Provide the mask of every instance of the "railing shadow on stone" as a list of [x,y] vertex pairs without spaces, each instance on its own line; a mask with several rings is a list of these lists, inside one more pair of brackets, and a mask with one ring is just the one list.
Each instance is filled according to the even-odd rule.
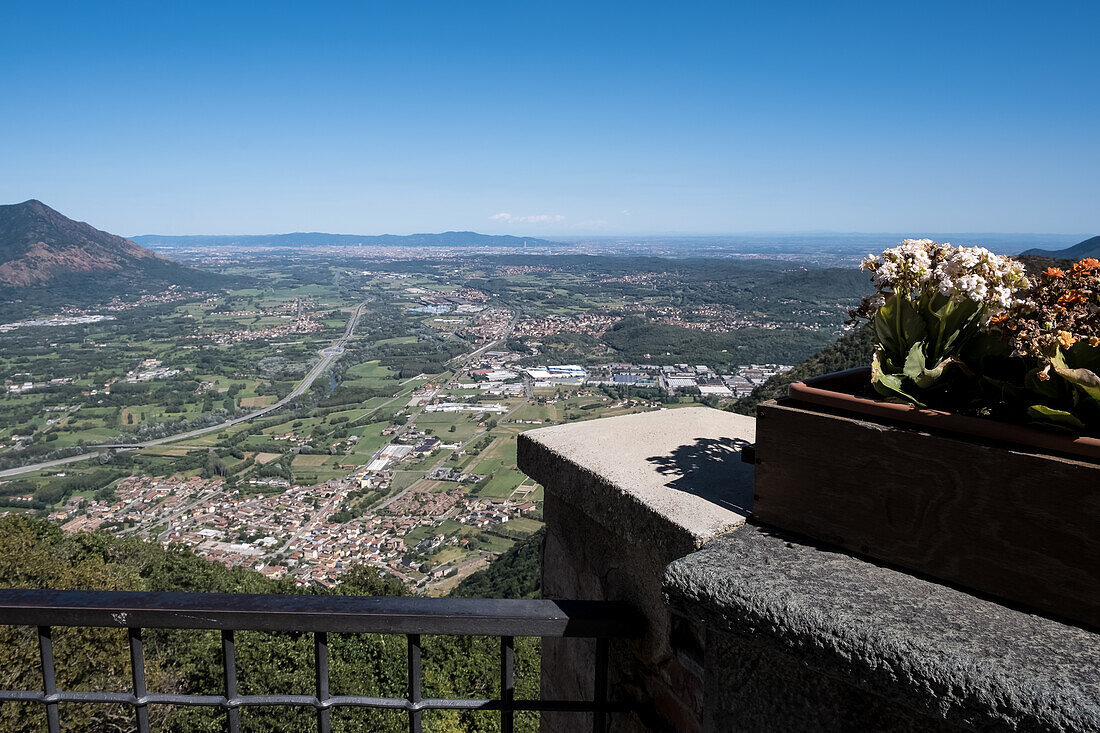
[[[698,438],[675,449],[671,454],[651,457],[647,459],[659,474],[670,477],[667,487],[698,496],[726,508],[746,515],[752,511],[752,465],[741,463],[740,454],[744,449],[751,447],[752,443],[742,438],[723,437],[719,438]],[[733,473],[744,473],[745,481],[730,481]]]

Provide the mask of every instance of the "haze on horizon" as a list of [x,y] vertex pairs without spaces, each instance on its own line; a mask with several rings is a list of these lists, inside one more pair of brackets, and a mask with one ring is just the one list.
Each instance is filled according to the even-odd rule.
[[786,2],[773,3],[609,4],[419,4],[405,6],[193,3],[174,7],[135,3],[12,6],[0,31],[8,113],[0,117],[0,202],[35,199],[108,231],[136,234],[254,234],[307,231],[367,234],[461,230],[534,236],[780,232],[1097,232],[1100,158],[1096,121],[1100,116],[1100,59],[1094,51],[1100,6],[1086,1],[892,4]]

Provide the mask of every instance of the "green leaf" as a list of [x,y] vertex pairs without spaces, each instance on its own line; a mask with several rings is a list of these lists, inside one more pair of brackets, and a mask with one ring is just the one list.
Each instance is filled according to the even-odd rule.
[[1067,351],[1062,352],[1066,363],[1073,368],[1086,368],[1096,373],[1100,373],[1100,347],[1096,347],[1090,346],[1087,339],[1082,338]]
[[1064,379],[1078,387],[1093,400],[1100,401],[1100,376],[1088,369],[1084,368],[1071,369],[1067,366],[1060,349],[1051,361],[1055,372]]
[[904,362],[903,373],[914,381],[924,374],[926,365],[923,341],[913,344],[908,353]]
[[888,296],[885,303],[876,313],[871,322],[875,343],[888,354],[899,358],[902,353],[900,349],[900,338],[896,328],[896,308],[893,304],[897,296]]
[[924,340],[927,334],[927,327],[924,320],[911,302],[906,298],[898,298],[900,330],[902,343],[907,347],[912,344]]
[[[933,360],[941,360],[947,355],[954,355],[979,333],[983,311],[982,305],[971,300],[954,301],[950,297],[937,294],[929,304],[928,311],[930,320],[929,329],[935,336],[927,357]],[[929,336],[930,343],[934,337]]]
[[965,373],[970,374],[964,363],[952,356],[941,361],[934,368],[924,370],[922,374],[913,380],[919,388],[925,389],[929,388],[935,384],[940,378],[948,366],[955,365]]
[[1039,404],[1029,406],[1027,411],[1028,415],[1037,421],[1075,430],[1080,430],[1086,427],[1085,423],[1068,411],[1052,408]]
[[926,368],[926,359],[923,343],[916,343],[910,350],[903,369],[903,374],[911,380],[919,389],[927,389],[933,386],[942,376],[946,368],[951,365],[956,365],[963,371],[969,374],[969,371],[961,361],[953,357],[944,358],[934,367],[930,369]]
[[913,305],[907,298],[894,294],[886,297],[886,302],[878,311],[872,321],[872,327],[877,344],[884,349],[887,355],[897,362],[904,362],[913,344],[923,341],[928,331],[924,321]]
[[1032,368],[1025,376],[1025,385],[1028,390],[1038,397],[1058,402],[1068,399],[1070,395],[1066,383],[1060,380],[1052,379],[1041,380],[1038,375],[1044,370],[1040,368]]
[[882,349],[877,349],[872,360],[872,385],[877,392],[885,397],[910,403],[923,407],[924,403],[904,390],[903,385],[904,374],[889,373],[883,369]]

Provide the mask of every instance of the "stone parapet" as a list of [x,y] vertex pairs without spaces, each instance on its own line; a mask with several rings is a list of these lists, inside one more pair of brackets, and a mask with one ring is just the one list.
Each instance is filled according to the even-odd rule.
[[[750,519],[754,468],[737,454],[756,439],[754,419],[705,408],[688,408],[554,426],[519,436],[519,467],[546,488],[542,583],[546,598],[627,601],[646,618],[644,637],[612,645],[609,679],[610,699],[632,705],[634,713],[612,715],[611,731],[912,731],[1100,731],[1100,635],[758,525]],[[593,694],[594,648],[547,640],[543,647],[542,698],[581,699]],[[576,714],[543,714],[543,731],[590,731],[591,720]]]
[[[706,670],[715,672],[713,695],[707,695],[705,716],[713,722],[737,717],[741,730],[775,730],[776,716],[789,716],[791,730],[844,730],[860,709],[879,717],[894,707],[895,724],[875,729],[905,729],[902,720],[916,723],[917,730],[1100,731],[1100,634],[994,602],[768,528],[750,524],[669,565],[663,585],[672,611],[706,626],[709,644],[721,637],[723,648]],[[744,684],[730,656],[734,653],[780,666],[796,660],[802,675],[829,681],[833,688],[827,696],[786,695],[779,710],[766,697],[744,694]],[[769,669],[772,687],[796,691]]]
[[622,416],[538,429],[519,435],[519,468],[545,486],[556,497],[579,508],[603,526],[635,542],[641,540],[652,553],[670,561],[695,550],[714,537],[742,526],[752,503],[753,467],[738,460],[740,447],[755,442],[755,418],[701,407]]
[[[519,468],[546,487],[544,514],[547,530],[543,551],[542,580],[544,597],[554,599],[616,599],[629,602],[645,616],[649,629],[641,641],[613,644],[610,683],[611,698],[637,704],[637,714],[613,716],[612,730],[672,730],[688,732],[701,730],[703,647],[702,628],[671,616],[662,597],[661,578],[668,563],[702,547],[708,541],[743,525],[752,489],[752,467],[738,460],[740,447],[754,441],[754,419],[706,408],[686,408],[537,429],[520,435],[518,452]],[[543,647],[542,698],[575,699],[592,696],[594,647],[546,640]],[[591,730],[591,722],[576,714],[543,714],[543,731]]]

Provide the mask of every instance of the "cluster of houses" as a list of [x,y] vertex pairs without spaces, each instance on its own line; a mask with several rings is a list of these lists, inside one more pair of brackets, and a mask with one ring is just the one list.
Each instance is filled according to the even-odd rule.
[[286,324],[274,325],[253,329],[236,329],[224,332],[219,332],[204,334],[192,334],[190,338],[204,339],[208,338],[219,345],[249,341],[283,338],[289,336],[323,332],[325,328],[323,324],[313,319],[309,315],[301,314],[293,322]]
[[444,481],[460,483],[478,483],[486,477],[478,474],[462,472],[448,466],[440,466],[427,474],[426,478],[430,480],[439,481]]
[[510,311],[498,308],[488,308],[481,311],[473,321],[465,326],[459,333],[459,335],[474,343],[485,343],[500,340],[508,334],[512,316]]
[[217,298],[202,291],[192,290],[175,285],[169,285],[168,287],[155,293],[145,293],[133,300],[124,300],[116,295],[102,309],[118,312],[151,304],[160,304],[195,299],[205,296],[205,302],[212,302]]
[[474,403],[452,402],[439,402],[423,406],[426,412],[456,413],[460,412],[483,413],[504,413],[508,411],[508,407],[499,403]]
[[394,501],[387,507],[386,512],[391,515],[416,516],[424,516],[442,519],[458,504],[464,501],[464,494],[458,490],[433,492],[429,491],[422,491],[410,492]]
[[346,484],[336,481],[309,487],[292,485],[276,495],[246,496],[235,490],[227,491],[222,479],[129,477],[117,483],[114,500],[108,503],[76,496],[50,515],[67,533],[96,530],[109,523],[165,544],[180,543],[190,546],[202,557],[233,567],[249,567],[276,579],[289,574],[299,584],[318,583],[331,586],[352,564],[371,564],[387,572],[395,570],[406,552],[403,537],[427,519],[414,516],[367,516],[343,524],[330,519],[346,492]]
[[534,339],[561,334],[584,334],[596,337],[602,336],[612,327],[621,320],[621,316],[613,316],[602,313],[581,313],[570,315],[559,315],[555,314],[539,317],[529,317],[517,322],[513,335],[522,339]]
[[766,320],[750,314],[743,313],[729,306],[713,304],[707,304],[684,309],[673,306],[660,306],[646,305],[643,309],[648,317],[655,322],[695,330],[722,333],[728,333],[747,328],[773,330],[780,328],[781,324]]
[[507,523],[512,516],[521,516],[535,509],[537,504],[529,501],[517,503],[505,500],[489,500],[481,502],[472,502],[468,504],[467,511],[457,516],[456,520],[462,523],[471,525],[478,528],[486,528],[494,524]]
[[107,502],[74,495],[58,510],[50,514],[50,518],[61,523],[65,532],[93,531],[107,524],[141,524],[151,528],[168,522],[170,518],[200,498],[220,492],[224,482],[221,478],[209,479],[196,478],[182,479],[177,477],[157,478],[135,476],[122,479],[115,486],[115,500]]
[[272,441],[285,442],[292,446],[303,447],[310,443],[310,437],[299,435],[291,430],[286,433],[274,434],[271,437]]
[[[437,527],[448,518],[483,529],[536,509],[536,503],[472,499],[459,490],[413,492],[392,503],[385,514],[369,514],[341,523],[331,519],[354,483],[336,480],[313,486],[288,485],[282,492],[271,495],[248,496],[235,489],[229,490],[221,479],[128,477],[116,483],[114,500],[106,502],[75,496],[50,515],[67,533],[96,530],[113,524],[117,531],[139,535],[163,544],[180,543],[190,546],[199,556],[233,567],[248,567],[273,578],[291,577],[299,586],[315,583],[332,587],[346,570],[355,564],[367,564],[412,585],[431,581],[435,569],[419,575],[420,562],[410,569],[405,536],[422,525]],[[440,534],[428,537],[435,547],[416,545],[419,552],[433,552],[447,540]]]

